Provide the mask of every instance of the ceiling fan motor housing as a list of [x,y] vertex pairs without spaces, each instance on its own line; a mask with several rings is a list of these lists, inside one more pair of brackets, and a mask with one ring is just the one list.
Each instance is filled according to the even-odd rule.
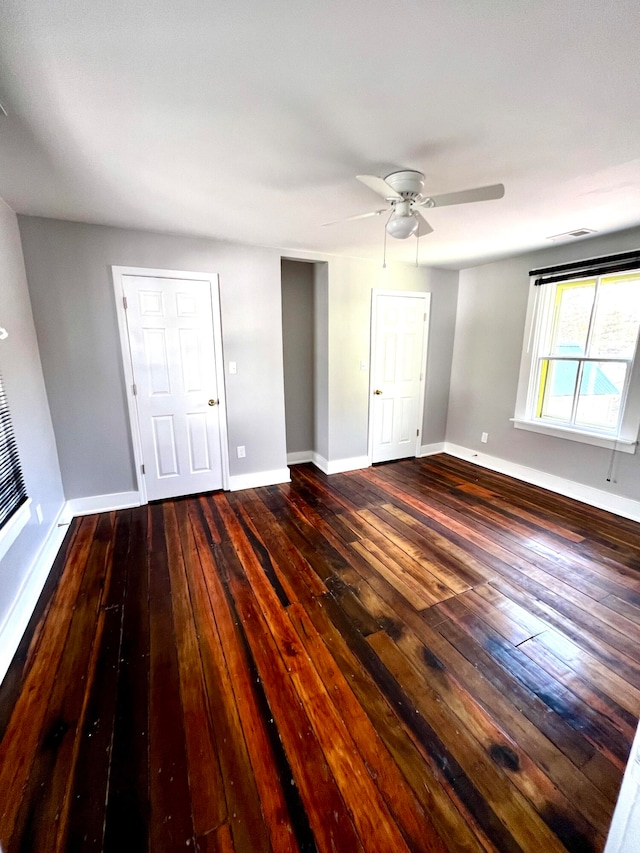
[[421,194],[424,186],[424,175],[418,171],[410,170],[404,170],[391,173],[384,178],[385,182],[406,199],[413,199]]

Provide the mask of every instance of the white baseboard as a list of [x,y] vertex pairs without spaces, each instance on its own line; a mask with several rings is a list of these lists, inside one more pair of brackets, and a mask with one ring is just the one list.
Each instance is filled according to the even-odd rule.
[[237,491],[245,489],[255,488],[289,482],[291,481],[289,469],[285,468],[248,474],[230,476],[229,481],[229,485],[230,491]]
[[67,501],[67,509],[70,517],[80,516],[141,506],[139,491],[131,491],[129,492],[124,492],[73,499]]
[[287,456],[287,465],[292,465],[313,462],[314,452],[309,450],[310,451],[303,451],[288,453]]
[[471,449],[447,442],[445,441],[444,452],[459,458],[492,470],[549,490],[595,507],[635,521],[640,521],[640,501],[633,500],[551,474],[500,458],[477,452]]
[[329,473],[329,464],[326,458],[315,452],[312,452],[312,456],[311,461],[316,467],[324,473],[327,474]]
[[39,550],[26,573],[19,591],[0,628],[0,684],[4,678],[27,627],[66,533],[69,520],[66,505],[63,505],[59,512]]
[[445,442],[439,442],[426,445],[422,445],[420,448],[419,457],[424,457],[444,452],[445,446]]
[[314,452],[312,459],[313,464],[317,467],[324,473],[328,475],[366,468],[371,466],[371,459],[367,456],[363,456],[339,459],[337,460],[328,460]]

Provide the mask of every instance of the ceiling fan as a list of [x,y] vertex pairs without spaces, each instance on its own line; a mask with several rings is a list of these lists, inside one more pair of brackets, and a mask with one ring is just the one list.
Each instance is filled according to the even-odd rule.
[[386,226],[386,232],[391,236],[398,239],[405,239],[414,234],[419,237],[431,233],[433,229],[423,216],[421,208],[431,208],[498,199],[502,198],[505,192],[503,183],[469,189],[451,193],[432,196],[423,194],[424,182],[424,174],[414,170],[404,170],[391,173],[384,178],[370,175],[356,175],[357,179],[385,199],[390,207],[384,208],[324,224],[331,225],[341,222],[376,216],[389,212],[390,216]]

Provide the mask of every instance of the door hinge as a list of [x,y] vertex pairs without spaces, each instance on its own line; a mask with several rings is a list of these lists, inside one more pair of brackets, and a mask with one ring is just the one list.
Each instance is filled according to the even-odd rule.
[[123,296],[123,301],[124,309],[127,310],[128,308],[128,304],[127,297],[125,296]]
[[137,386],[134,382],[132,385],[132,391],[134,396],[137,396]]
[[419,434],[419,429],[416,430],[416,435],[419,436],[420,432]]
[[426,322],[427,318],[427,313],[425,312],[423,317],[423,321]]
[[142,465],[141,463],[141,472],[144,476],[145,472],[146,474],[144,462]]

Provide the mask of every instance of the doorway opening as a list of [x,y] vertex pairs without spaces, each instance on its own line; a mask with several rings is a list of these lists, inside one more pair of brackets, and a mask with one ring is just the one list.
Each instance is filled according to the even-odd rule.
[[328,268],[327,262],[315,262],[282,258],[281,266],[283,353],[287,463],[292,464],[308,462],[326,466],[328,451]]

